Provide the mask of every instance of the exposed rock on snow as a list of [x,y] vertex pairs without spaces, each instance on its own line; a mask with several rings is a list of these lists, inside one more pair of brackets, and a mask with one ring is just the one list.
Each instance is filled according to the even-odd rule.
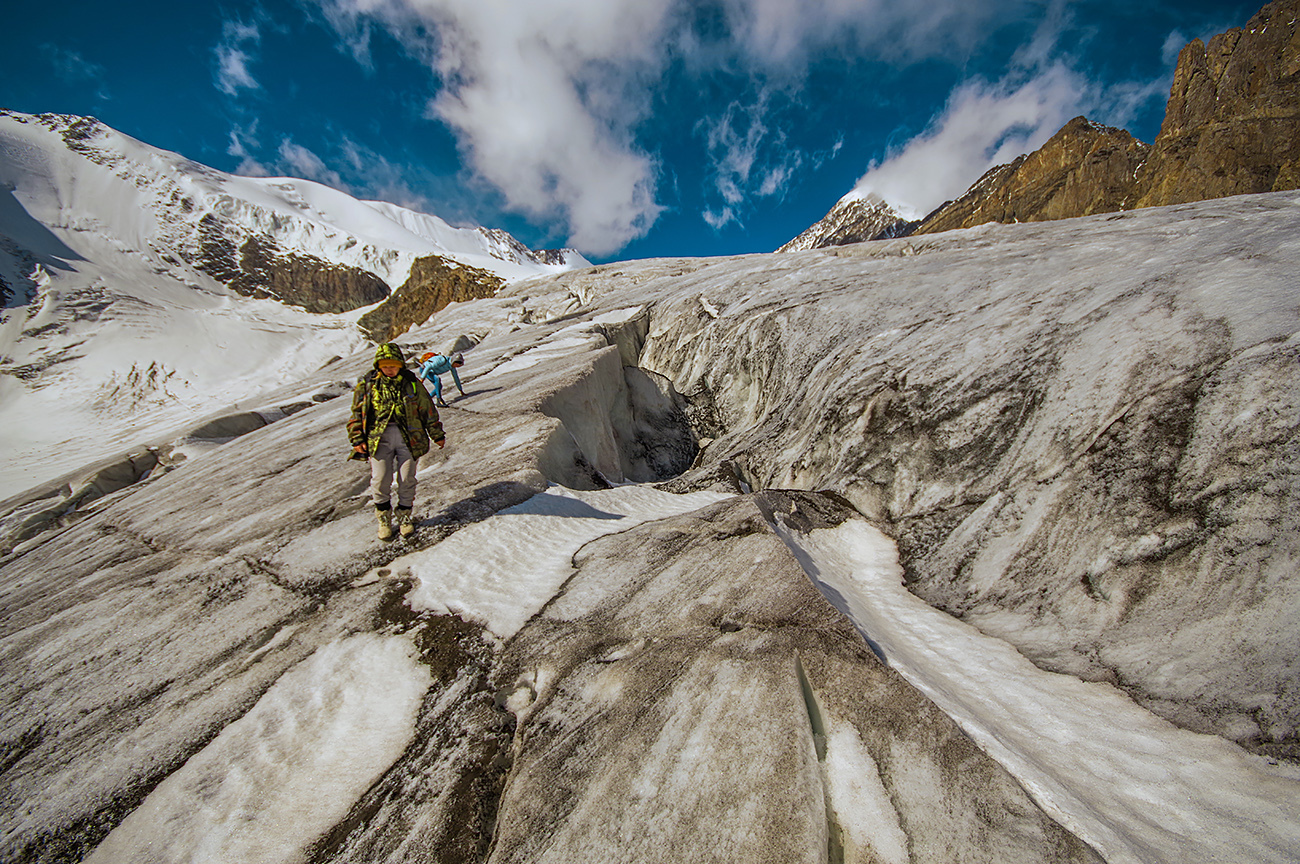
[[415,325],[424,323],[450,303],[490,297],[504,284],[502,279],[482,269],[461,265],[437,255],[418,258],[412,265],[409,278],[376,308],[364,314],[358,321],[358,326],[375,342],[391,341]]

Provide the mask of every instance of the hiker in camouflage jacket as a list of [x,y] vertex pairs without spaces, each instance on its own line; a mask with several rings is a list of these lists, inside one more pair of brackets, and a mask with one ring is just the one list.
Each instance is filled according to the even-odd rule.
[[371,472],[371,493],[379,524],[379,539],[392,538],[391,503],[390,499],[394,477],[397,481],[398,504],[396,513],[400,534],[405,538],[414,532],[412,508],[416,492],[416,468],[418,460],[431,449],[431,440],[441,448],[446,441],[437,411],[427,392],[416,376],[405,367],[405,360],[399,346],[387,342],[377,349],[373,369],[358,382],[354,390],[351,416],[347,425],[348,436],[356,458],[369,457]]

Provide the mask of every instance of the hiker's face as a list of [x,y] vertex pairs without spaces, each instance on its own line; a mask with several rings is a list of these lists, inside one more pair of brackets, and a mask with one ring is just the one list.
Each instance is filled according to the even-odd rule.
[[380,372],[384,375],[391,378],[397,376],[403,365],[395,361],[385,360],[377,364]]

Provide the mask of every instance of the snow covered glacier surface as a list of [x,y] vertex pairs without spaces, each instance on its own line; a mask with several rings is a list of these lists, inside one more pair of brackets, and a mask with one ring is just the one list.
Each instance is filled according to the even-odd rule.
[[[346,398],[320,402],[125,489],[0,560],[0,788],[4,860],[599,861],[1293,861],[1300,844],[1300,779],[1295,768],[1296,458],[1300,200],[1290,192],[1037,226],[1008,226],[784,256],[628,263],[519,284],[497,298],[450,309],[407,337],[412,347],[468,337],[466,396],[442,412],[450,444],[422,460],[416,540],[378,544],[358,467],[343,460]],[[365,351],[266,396],[283,402],[362,372]],[[654,489],[624,484],[665,464],[684,474]],[[685,423],[699,444],[682,455]]]

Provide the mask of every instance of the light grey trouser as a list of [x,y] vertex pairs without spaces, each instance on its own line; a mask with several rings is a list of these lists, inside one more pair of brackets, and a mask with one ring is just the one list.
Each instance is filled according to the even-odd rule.
[[394,475],[396,475],[398,490],[398,507],[411,508],[415,499],[417,480],[417,462],[406,444],[399,426],[391,422],[384,431],[376,448],[370,459],[372,501],[377,505],[389,503]]

